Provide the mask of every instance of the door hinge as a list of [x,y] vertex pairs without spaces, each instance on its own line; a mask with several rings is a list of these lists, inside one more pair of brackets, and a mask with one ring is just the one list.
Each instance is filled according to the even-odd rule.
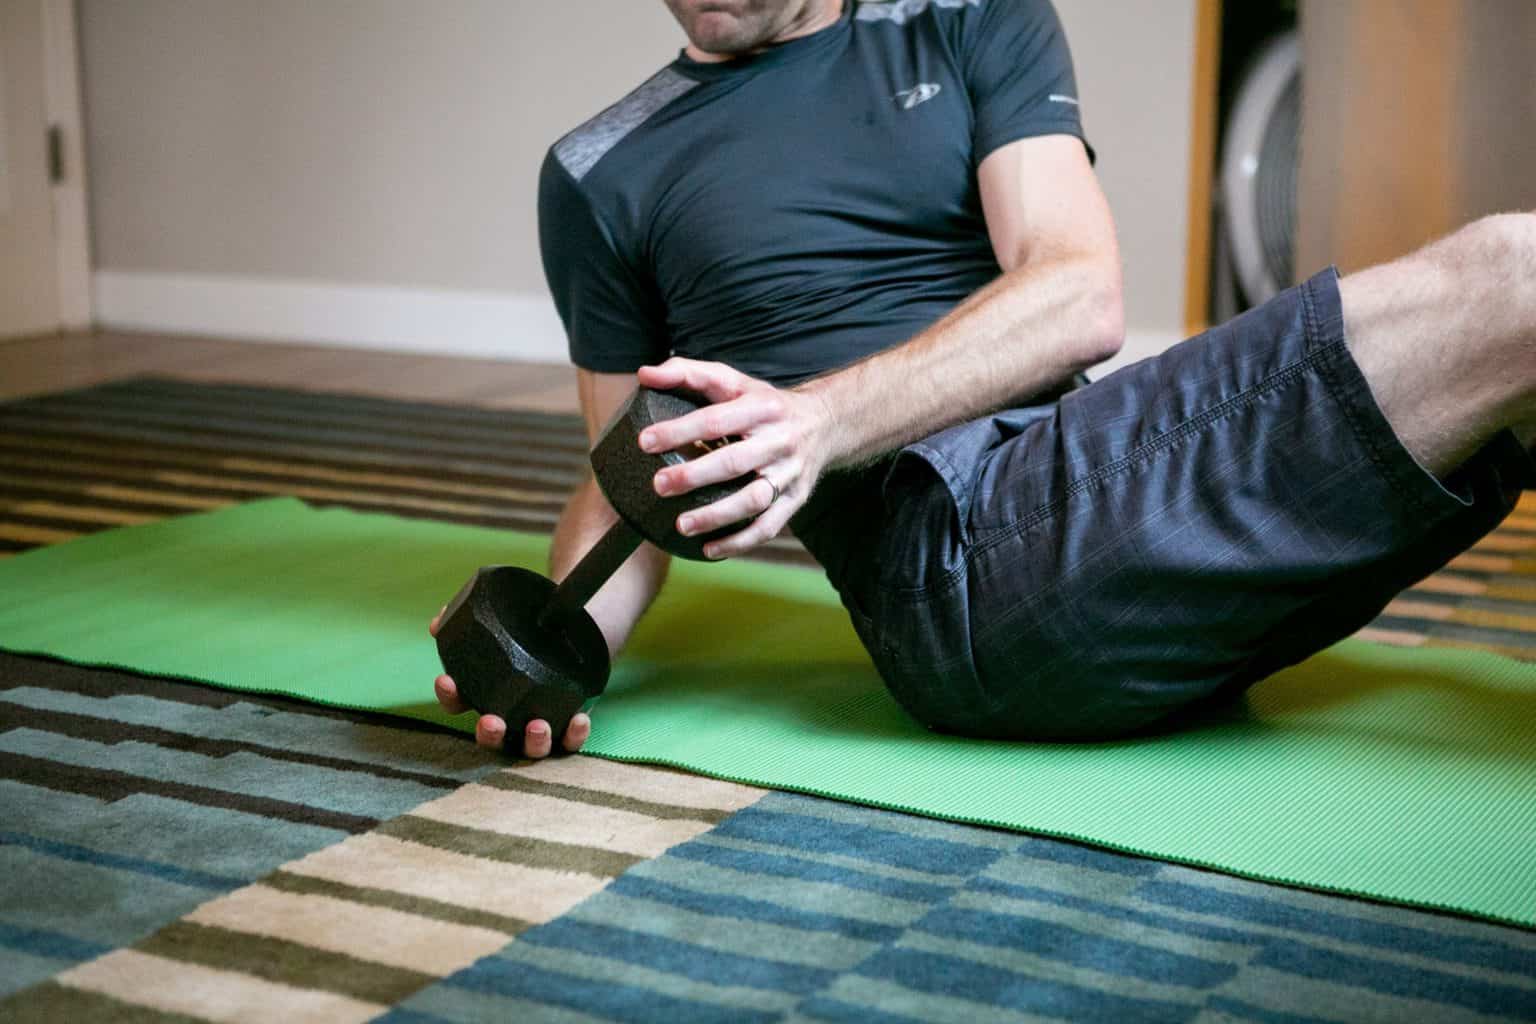
[[47,150],[48,168],[50,183],[56,185],[63,184],[65,180],[64,135],[62,127],[57,124],[49,125],[47,136]]

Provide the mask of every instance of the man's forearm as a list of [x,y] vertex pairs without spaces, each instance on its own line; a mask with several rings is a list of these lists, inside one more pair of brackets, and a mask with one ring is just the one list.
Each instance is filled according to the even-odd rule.
[[[643,543],[585,606],[604,634],[611,655],[616,655],[627,640],[636,623],[655,597],[667,573],[670,556],[648,543]],[[592,477],[588,476],[570,497],[557,525],[550,553],[550,576],[557,581],[563,579],[618,518]]]
[[1072,375],[1112,355],[1122,343],[1123,325],[1118,264],[1110,259],[1086,256],[1032,262],[1009,272],[976,293],[931,328],[904,344],[797,387],[823,400],[835,425],[828,469],[861,463],[949,426],[1004,407],[1064,382]]

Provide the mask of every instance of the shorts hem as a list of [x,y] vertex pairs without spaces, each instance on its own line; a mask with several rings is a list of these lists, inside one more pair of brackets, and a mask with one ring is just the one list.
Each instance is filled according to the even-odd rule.
[[[1471,493],[1459,493],[1429,469],[1406,447],[1376,400],[1369,383],[1349,349],[1344,329],[1337,270],[1333,267],[1311,278],[1302,287],[1304,325],[1309,353],[1316,353],[1322,378],[1357,440],[1384,480],[1417,513],[1437,519],[1454,515],[1472,506]],[[1486,452],[1498,461],[1529,461],[1529,456],[1507,430],[1492,440]]]

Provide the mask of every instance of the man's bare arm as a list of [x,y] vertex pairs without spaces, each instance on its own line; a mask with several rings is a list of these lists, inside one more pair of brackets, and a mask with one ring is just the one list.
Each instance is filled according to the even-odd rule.
[[958,423],[1015,403],[1063,383],[1074,374],[1114,355],[1124,339],[1119,254],[1109,209],[1079,141],[1066,135],[1018,141],[989,155],[977,172],[989,233],[1003,274],[912,341],[804,385],[798,389],[823,399],[835,421],[828,469],[860,462]]
[[717,364],[678,359],[640,371],[641,384],[654,387],[689,386],[718,404],[650,429],[642,439],[653,451],[735,434],[744,439],[657,475],[657,491],[670,495],[756,471],[766,479],[689,516],[679,529],[696,534],[756,515],[747,528],[708,547],[713,558],[738,554],[776,535],[808,497],[819,476],[828,469],[857,464],[938,431],[1044,391],[1117,352],[1124,337],[1118,248],[1109,211],[1080,141],[1064,135],[1016,141],[987,156],[977,173],[989,232],[1003,274],[911,341],[789,390],[778,389]]
[[[616,654],[660,588],[671,557],[646,542],[636,551],[585,606],[607,639],[610,654]],[[557,526],[551,549],[550,572],[552,579],[562,579],[618,518],[589,472],[568,500]],[[589,441],[593,443],[621,402],[635,386],[632,374],[600,374],[578,369],[578,388]],[[520,749],[529,758],[541,758],[549,754],[555,741],[545,720],[532,720],[525,725]],[[507,723],[497,715],[481,715],[476,724],[476,740],[480,745],[495,749],[518,744],[507,740]],[[589,735],[590,723],[585,713],[574,716],[560,742],[567,751],[579,750]],[[452,679],[444,674],[436,679],[437,698],[450,714],[465,710]],[[430,630],[435,634],[439,620],[434,618]]]
[[[585,606],[606,637],[611,655],[616,655],[662,586],[670,563],[670,556],[649,543],[643,543]],[[563,579],[618,518],[590,471],[566,504],[556,528],[550,554],[550,576],[557,581]],[[578,387],[589,443],[593,444],[620,404],[636,386],[632,374],[604,374],[578,369]]]

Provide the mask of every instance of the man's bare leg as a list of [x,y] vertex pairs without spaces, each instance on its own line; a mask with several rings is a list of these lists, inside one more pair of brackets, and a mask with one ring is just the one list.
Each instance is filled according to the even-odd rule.
[[1512,427],[1528,447],[1536,443],[1536,214],[1504,214],[1480,220],[1404,258],[1345,277],[1340,288],[1347,343],[1386,418],[1410,452],[1437,477],[1450,473],[1500,430]]

